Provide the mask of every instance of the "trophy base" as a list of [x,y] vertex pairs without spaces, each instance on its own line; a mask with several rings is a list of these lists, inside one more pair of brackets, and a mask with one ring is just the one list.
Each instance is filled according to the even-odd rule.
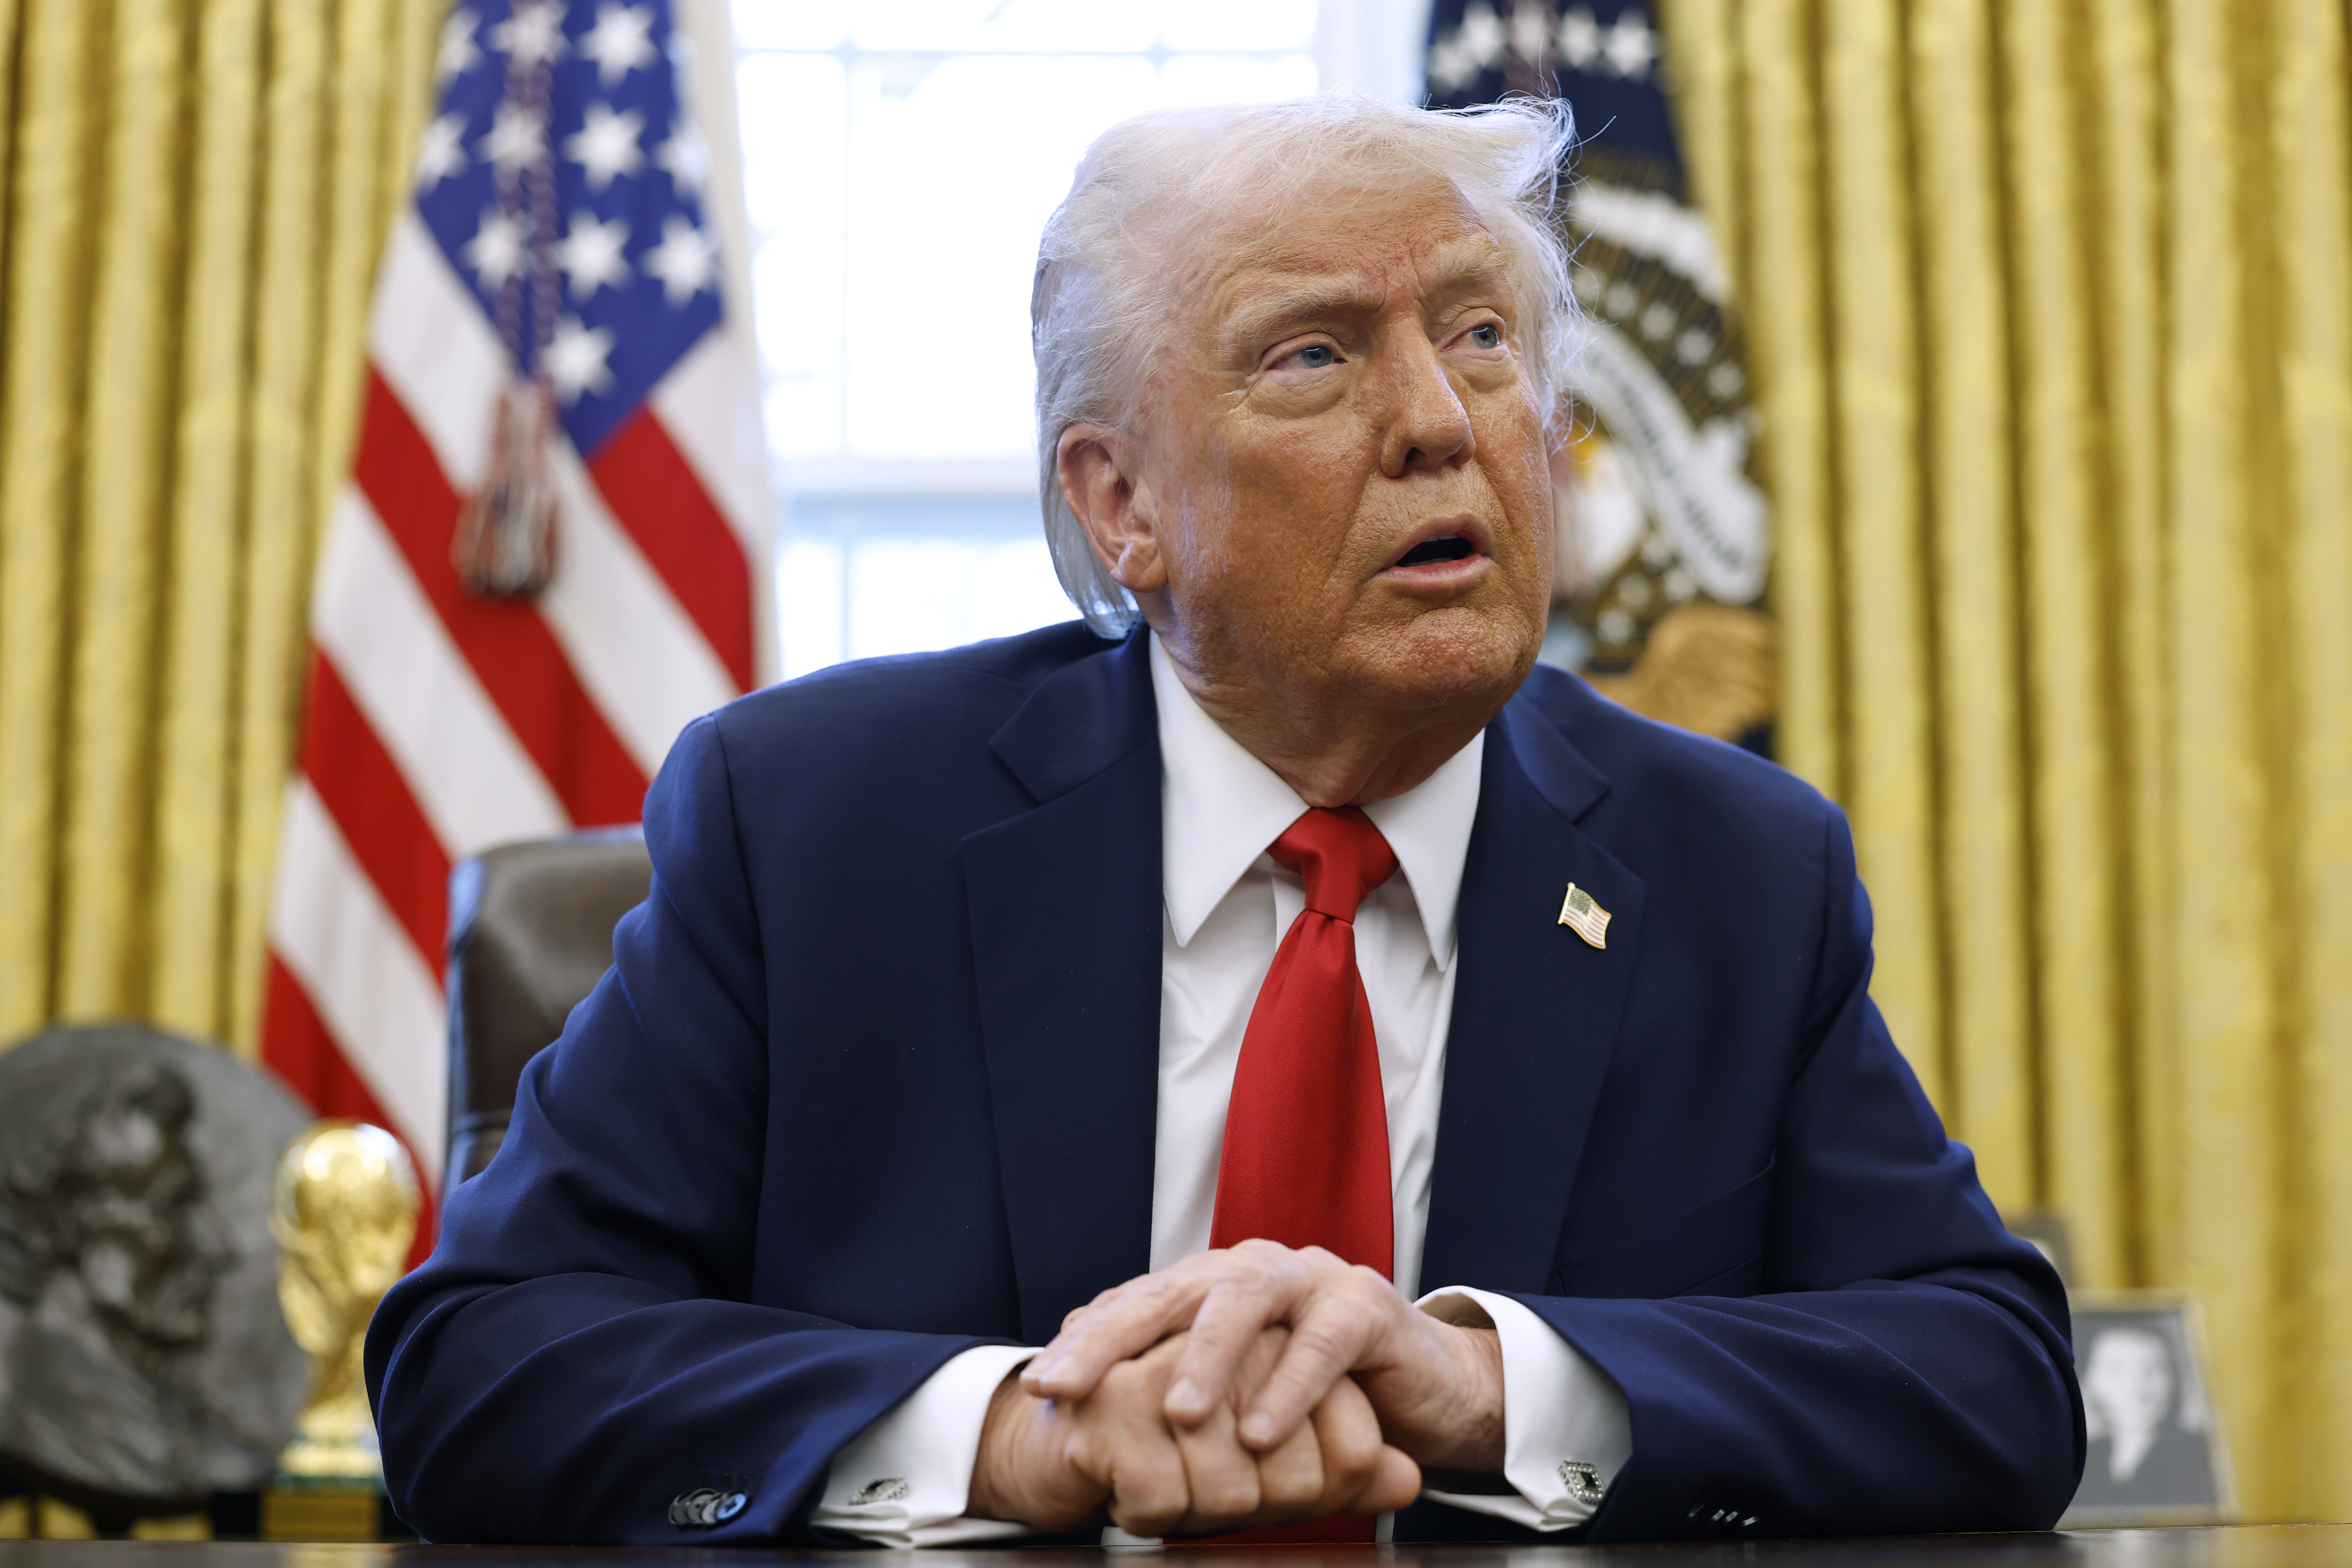
[[304,1483],[289,1487],[281,1484],[260,1496],[259,1538],[271,1542],[373,1542],[387,1539],[388,1510],[382,1492],[376,1489]]

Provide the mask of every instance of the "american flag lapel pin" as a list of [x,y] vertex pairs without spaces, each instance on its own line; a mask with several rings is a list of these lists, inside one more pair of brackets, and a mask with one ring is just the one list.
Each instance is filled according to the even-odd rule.
[[1594,949],[1605,949],[1607,927],[1612,918],[1610,912],[1601,906],[1585,891],[1571,882],[1568,887],[1559,919],[1559,924],[1570,928]]

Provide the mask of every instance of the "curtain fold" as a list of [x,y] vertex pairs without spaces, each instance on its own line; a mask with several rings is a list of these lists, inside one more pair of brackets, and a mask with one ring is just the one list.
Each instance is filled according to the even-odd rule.
[[54,1021],[131,1017],[253,1050],[277,816],[296,736],[309,574],[356,418],[370,286],[427,105],[441,0],[0,0],[0,1044]]
[[2205,1304],[2248,1518],[2352,1518],[2352,134],[2345,0],[1668,0],[1697,192],[1725,234],[1749,325],[1766,471],[1782,534],[1774,593],[1784,643],[1781,755],[1848,807],[1879,917],[1875,994],[1923,1079],[2006,1211],[2049,1208],[2067,1220],[2082,1284],[2187,1289]]

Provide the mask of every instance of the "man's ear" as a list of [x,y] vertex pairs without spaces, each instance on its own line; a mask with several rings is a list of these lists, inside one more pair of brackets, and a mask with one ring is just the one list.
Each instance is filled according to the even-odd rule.
[[1064,495],[1105,569],[1122,587],[1138,595],[1157,594],[1168,586],[1168,572],[1160,552],[1156,500],[1137,471],[1140,450],[1112,427],[1076,423],[1064,430],[1057,443],[1056,469]]

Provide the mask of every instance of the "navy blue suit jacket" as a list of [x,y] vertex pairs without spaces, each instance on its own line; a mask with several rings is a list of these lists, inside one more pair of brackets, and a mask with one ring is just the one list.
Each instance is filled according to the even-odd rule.
[[[745,698],[685,731],[646,799],[653,893],[615,931],[615,965],[522,1077],[512,1129],[489,1169],[449,1195],[439,1247],[376,1313],[366,1354],[391,1495],[401,1515],[432,1540],[673,1542],[804,1539],[834,1454],[960,1351],[986,1341],[1044,1343],[1070,1308],[1148,1268],[1160,992],[1160,763],[1145,643],[1105,644],[1075,624],[952,652],[853,665]],[[1633,1452],[1588,1529],[1591,1538],[2044,1528],[2074,1492],[2084,1447],[2062,1289],[2036,1251],[2008,1236],[1867,1000],[1870,921],[1842,816],[1801,781],[1744,752],[1637,719],[1568,675],[1538,668],[1492,724],[1461,897],[1460,952],[1422,1279],[1514,1294],[1612,1376],[1629,1401]],[[706,1485],[751,1494],[723,1528],[690,1534],[667,1521],[671,1499]],[[1519,1534],[1502,1523],[1425,1502],[1400,1516],[1399,1539]],[[1571,880],[1614,915],[1601,951],[1555,922]]]

